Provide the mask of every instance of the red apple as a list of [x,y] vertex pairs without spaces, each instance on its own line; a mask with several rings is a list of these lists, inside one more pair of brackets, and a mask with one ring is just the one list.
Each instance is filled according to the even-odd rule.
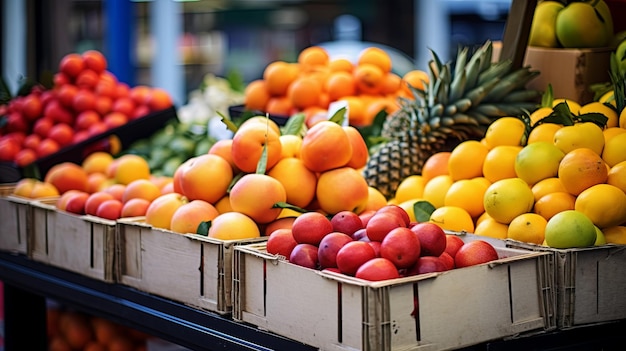
[[395,212],[389,211],[387,212],[378,212],[373,215],[368,222],[366,226],[366,233],[369,239],[373,241],[378,241],[382,242],[385,236],[393,229],[400,227],[405,227],[407,226],[403,218]]
[[321,241],[318,248],[318,258],[319,264],[321,268],[328,268],[337,267],[336,259],[337,253],[344,245],[348,243],[353,241],[352,237],[344,233],[340,232],[333,232],[326,235]]
[[372,259],[376,258],[376,254],[373,248],[367,242],[359,241],[353,241],[344,245],[338,252],[336,257],[337,267],[344,274],[351,275],[355,275],[359,267],[364,263]]
[[459,268],[486,263],[495,260],[499,259],[497,252],[493,246],[484,240],[475,240],[464,244],[457,252],[455,258],[455,267]]
[[407,270],[407,275],[415,275],[436,272],[441,272],[447,270],[445,264],[439,257],[431,256],[421,256],[411,268]]
[[371,218],[376,212],[375,210],[366,210],[364,211],[359,213],[359,217],[361,218],[363,228],[365,228],[367,224]]
[[408,268],[414,265],[420,255],[421,252],[419,239],[411,229],[404,227],[397,227],[399,228],[392,229],[383,239],[380,246],[380,256],[389,259],[399,269]]
[[65,210],[68,212],[81,215],[85,215],[85,206],[86,202],[89,197],[89,193],[80,191],[68,198],[65,208]]
[[381,257],[380,254],[380,252],[381,242],[375,241],[370,241],[368,240],[367,242],[374,250],[376,254],[376,257]]
[[299,243],[306,243],[317,246],[321,241],[323,237],[333,231],[333,226],[330,220],[326,216],[319,212],[306,212],[297,217],[292,224],[292,231],[294,239]]
[[341,211],[332,216],[331,222],[333,226],[333,231],[338,232],[344,233],[348,235],[351,235],[358,230],[364,228],[363,223],[359,215],[354,212],[350,211]]
[[446,235],[443,229],[436,224],[431,222],[424,222],[414,225],[411,229],[416,235],[420,242],[422,256],[440,256],[445,251],[447,244]]
[[450,270],[455,268],[454,262],[454,258],[444,251],[439,257],[439,258],[444,264],[446,268],[446,270]]
[[394,213],[398,214],[404,221],[405,225],[403,226],[408,227],[411,221],[409,216],[407,212],[401,207],[397,205],[391,204],[389,204],[382,207],[375,212],[380,213],[388,213],[386,212]]
[[445,252],[447,252],[453,259],[460,247],[464,246],[464,241],[458,236],[454,234],[446,234],[446,245]]
[[395,265],[390,260],[383,258],[374,258],[364,263],[357,271],[355,275],[358,278],[367,280],[372,281],[378,281],[399,278],[400,276],[398,271]]
[[267,252],[272,254],[279,255],[283,256],[288,259],[289,258],[294,247],[298,244],[293,237],[291,229],[287,228],[280,228],[271,232],[269,236],[266,244],[266,248]]
[[289,258],[289,262],[301,266],[313,269],[318,269],[318,250],[317,246],[309,244],[303,243],[295,246],[292,251]]

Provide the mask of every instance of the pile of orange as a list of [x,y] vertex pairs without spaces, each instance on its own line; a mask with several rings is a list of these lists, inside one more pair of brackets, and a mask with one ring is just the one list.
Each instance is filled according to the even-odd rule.
[[328,110],[330,103],[337,101],[346,101],[348,110],[350,124],[357,126],[369,125],[380,111],[385,110],[388,114],[399,108],[397,101],[399,96],[412,97],[408,84],[421,89],[428,80],[426,72],[419,70],[413,70],[401,76],[392,71],[392,60],[387,52],[377,47],[367,47],[359,55],[356,63],[344,58],[331,58],[326,50],[319,46],[310,46],[299,53],[297,63],[274,61],[265,67],[262,78],[248,83],[245,92],[245,107],[250,110],[266,112],[272,115],[290,116],[297,112],[303,112],[307,115],[307,125],[313,124],[308,121],[319,113],[324,113]]

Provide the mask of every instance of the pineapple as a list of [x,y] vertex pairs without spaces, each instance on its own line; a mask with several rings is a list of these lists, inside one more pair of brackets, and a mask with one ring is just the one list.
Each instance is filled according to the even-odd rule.
[[367,164],[364,169],[363,174],[369,185],[378,189],[389,199],[394,196],[396,188],[403,179],[411,175],[420,174],[424,162],[431,155],[440,151],[449,151],[461,141],[482,138],[489,124],[495,119],[505,116],[520,116],[523,112],[536,110],[542,92],[525,89],[525,85],[540,73],[525,67],[513,70],[511,60],[492,62],[493,42],[487,41],[470,55],[470,49],[466,47],[460,48],[453,67],[451,63],[443,64],[433,51],[429,65],[429,83],[423,90],[413,89],[414,99],[400,99],[401,108],[386,119],[382,126],[381,135],[385,141],[374,149]]

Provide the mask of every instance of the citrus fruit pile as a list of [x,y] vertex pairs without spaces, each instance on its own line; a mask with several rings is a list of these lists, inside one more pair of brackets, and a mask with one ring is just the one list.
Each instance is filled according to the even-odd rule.
[[66,146],[80,142],[112,128],[120,126],[132,120],[172,106],[172,99],[165,90],[141,85],[131,87],[127,84],[118,80],[114,74],[107,70],[107,61],[103,54],[95,50],[89,50],[80,54],[71,52],[63,57],[54,76],[54,85],[50,90],[36,84],[26,95],[13,97],[0,113],[6,121],[0,124],[0,161],[13,162],[21,167],[25,166],[40,158],[54,153]]
[[469,140],[461,143],[449,152],[438,152],[426,161],[421,174],[405,178],[399,186],[392,201],[410,212],[417,201],[426,200],[436,208],[429,219],[448,230],[461,231],[499,238],[505,238],[558,248],[577,247],[608,243],[626,244],[626,153],[626,129],[619,128],[619,114],[605,104],[594,102],[582,105],[570,100],[555,99],[553,107],[565,101],[572,113],[579,116],[591,112],[605,115],[607,122],[604,128],[590,121],[579,121],[570,125],[536,122],[552,113],[552,107],[536,110],[530,117],[533,127],[528,134],[524,119],[513,117],[502,117],[491,124],[482,140]]
[[251,82],[246,86],[244,101],[245,109],[266,112],[272,115],[290,116],[296,112],[303,112],[310,118],[319,113],[325,115],[330,103],[344,100],[349,107],[349,123],[355,126],[369,125],[380,111],[385,110],[388,114],[398,109],[397,100],[399,96],[412,97],[408,84],[421,89],[428,80],[428,76],[425,71],[417,70],[408,72],[402,77],[392,71],[392,62],[388,53],[377,47],[366,47],[359,55],[357,62],[352,62],[344,58],[331,58],[324,48],[317,46],[310,46],[299,53],[297,63],[274,61],[265,67],[262,78]]

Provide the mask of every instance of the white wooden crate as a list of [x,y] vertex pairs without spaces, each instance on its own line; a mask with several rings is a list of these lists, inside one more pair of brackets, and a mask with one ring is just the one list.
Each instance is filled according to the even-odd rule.
[[27,254],[28,250],[28,244],[27,244],[29,228],[31,224],[31,213],[29,204],[32,200],[17,196],[11,195],[13,187],[6,184],[0,187],[0,223],[2,230],[0,230],[0,250],[20,254]]

